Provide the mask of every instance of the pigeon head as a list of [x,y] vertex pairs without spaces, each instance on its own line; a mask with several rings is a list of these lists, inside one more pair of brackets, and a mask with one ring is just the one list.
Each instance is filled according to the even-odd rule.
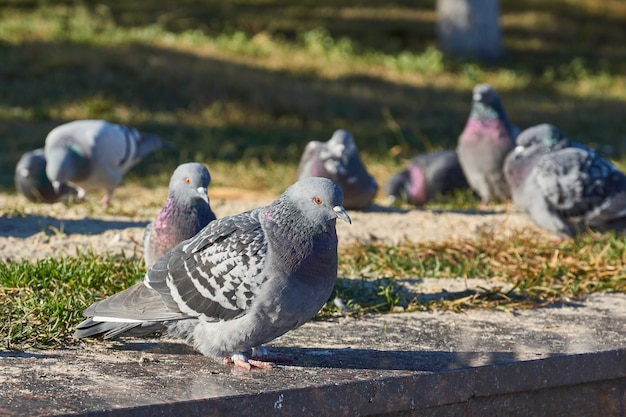
[[294,203],[300,210],[305,220],[312,224],[325,224],[338,218],[350,224],[351,220],[343,206],[343,193],[340,187],[333,181],[329,179],[320,177],[309,177],[301,180],[290,186],[282,195],[280,199],[286,199]]
[[45,178],[45,172],[46,164],[42,149],[36,149],[38,150],[31,151],[24,154],[19,161],[16,167],[16,173],[19,177],[26,178],[40,179]]
[[168,197],[184,197],[191,199],[200,198],[209,204],[207,192],[211,179],[208,169],[203,165],[199,163],[186,163],[177,167],[172,176],[169,185]]
[[496,90],[490,84],[478,84],[473,88],[472,105],[472,115],[477,118],[481,119],[492,118],[490,119],[498,118],[506,120],[506,115],[503,108],[500,97]]
[[82,155],[77,147],[73,146],[60,146],[50,149],[47,154],[46,173],[56,190],[63,183],[74,181],[79,181],[85,178],[89,175],[89,160]]
[[564,148],[569,145],[569,139],[559,130],[555,126],[545,123],[547,124],[540,124],[529,128],[520,133],[517,140],[517,145],[526,148],[535,147],[544,149],[550,151]]
[[535,155],[539,155],[562,149],[570,146],[570,140],[559,130],[554,126],[550,124],[541,124],[526,129],[520,133],[516,141],[517,145],[513,150],[510,157],[514,159],[524,158],[528,158]]
[[405,202],[408,200],[407,191],[407,186],[409,179],[408,172],[405,170],[392,175],[389,179],[385,185],[385,194],[389,196],[392,204],[399,202]]
[[490,84],[479,84],[474,87],[473,91],[472,106],[470,115],[470,119],[474,119],[482,121],[493,120],[497,120],[504,124],[511,139],[517,138],[520,130],[510,122],[507,115],[498,93]]
[[506,159],[503,168],[504,173],[510,186],[514,188],[518,187],[528,176],[534,165],[532,161],[545,154],[562,149],[570,146],[570,141],[565,135],[554,126],[550,124],[540,124],[526,129],[520,133],[516,141],[517,145],[509,154]]

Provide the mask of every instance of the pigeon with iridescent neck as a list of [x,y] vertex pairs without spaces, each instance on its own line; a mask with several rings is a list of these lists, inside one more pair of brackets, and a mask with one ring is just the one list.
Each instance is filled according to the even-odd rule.
[[269,366],[268,355],[252,359],[248,351],[266,353],[262,346],[283,334],[302,325],[312,318],[329,299],[338,275],[336,219],[351,221],[343,207],[343,193],[337,184],[327,178],[311,177],[296,182],[268,206],[213,221],[191,239],[182,242],[159,259],[146,274],[144,281],[91,306],[83,314],[89,318],[78,325],[74,337],[132,335],[135,330],[143,335],[147,330],[166,329],[170,336],[181,338],[205,355],[226,360],[242,367]]
[[420,154],[411,159],[405,168],[391,177],[385,187],[385,193],[395,201],[407,202],[416,206],[421,206],[437,196],[449,194],[457,190],[468,189],[468,184],[455,151],[451,150],[445,150],[428,153]]
[[504,171],[511,189],[513,201],[518,208],[527,214],[540,227],[561,237],[571,237],[587,230],[591,230],[603,232],[613,230],[623,234],[626,229],[626,176],[611,163],[586,145],[570,140],[553,125],[543,124],[525,130],[519,135],[516,148],[510,153],[505,162]]
[[504,109],[499,95],[493,87],[487,84],[479,84],[473,90],[473,99],[470,114],[463,131],[459,137],[457,151],[460,163],[470,187],[475,190],[480,197],[482,206],[491,201],[507,201],[510,197],[510,191],[502,170],[504,160],[515,145],[515,138],[519,130],[511,124]]
[[164,206],[154,221],[147,226],[144,237],[144,258],[148,269],[167,252],[179,243],[194,236],[210,222],[217,218],[211,209],[207,193],[207,189],[210,183],[211,179],[208,169],[200,163],[185,163],[176,168],[170,180],[167,199]]

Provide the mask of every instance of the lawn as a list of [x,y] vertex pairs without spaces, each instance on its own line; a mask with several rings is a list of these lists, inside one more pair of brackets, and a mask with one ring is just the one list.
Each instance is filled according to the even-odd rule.
[[[500,63],[486,64],[444,56],[436,48],[435,1],[316,1],[252,0],[235,2],[187,0],[134,2],[111,0],[95,2],[0,0],[0,191],[13,194],[13,168],[22,151],[42,146],[46,133],[55,126],[74,119],[102,118],[157,133],[176,146],[176,151],[155,153],[135,168],[125,181],[152,187],[164,187],[174,166],[192,159],[211,166],[215,186],[281,191],[292,181],[299,155],[308,140],[326,140],[337,127],[352,131],[367,165],[381,183],[417,152],[453,147],[466,119],[473,85],[489,81],[500,93],[511,120],[521,128],[550,121],[574,139],[594,145],[622,166],[626,149],[626,5],[620,0],[501,0],[501,22],[506,55]],[[514,291],[467,294],[454,306],[534,306],[595,291],[625,291],[624,243],[616,237],[595,235],[555,244],[521,236],[519,241],[479,240],[402,247],[358,246],[341,254],[340,275],[376,280],[373,293],[360,298],[348,282],[340,282],[336,290],[359,311],[387,311],[397,304],[405,308],[445,308],[453,302],[447,299],[427,306],[401,296],[392,279],[405,276],[495,277],[514,285]],[[0,337],[7,348],[64,343],[83,306],[115,289],[106,285],[108,271],[120,271],[125,285],[141,276],[141,259],[129,257],[101,258],[87,254],[62,261],[16,262],[0,265],[0,301],[4,309]],[[444,208],[473,208],[477,202],[465,194]],[[420,253],[417,266],[396,253]],[[53,279],[70,282],[48,293]],[[0,217],[15,213],[14,207],[0,207]],[[48,326],[29,329],[27,322]],[[371,265],[365,275],[363,263]]]

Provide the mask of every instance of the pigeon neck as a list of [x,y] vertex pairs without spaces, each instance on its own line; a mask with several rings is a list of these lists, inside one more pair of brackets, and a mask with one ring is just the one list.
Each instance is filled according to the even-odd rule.
[[511,188],[514,189],[518,188],[526,179],[534,167],[537,159],[547,152],[539,152],[534,154],[525,156],[517,157],[514,155],[509,156],[509,158],[506,162],[504,168],[504,172]]
[[300,270],[308,276],[307,268],[313,275],[320,273],[319,268],[326,269],[334,264],[336,269],[337,237],[335,227],[335,219],[323,223],[308,221],[294,203],[283,198],[279,198],[261,213],[262,222],[270,247],[281,261],[282,265],[292,272]]
[[421,167],[417,166],[410,166],[408,169],[409,175],[409,179],[407,192],[410,200],[412,200],[415,205],[423,205],[426,201],[427,197],[426,192],[426,186],[424,173]]
[[500,121],[504,125],[508,132],[509,136],[513,137],[513,128],[509,121],[508,117],[501,104],[497,103],[493,105],[489,105],[479,102],[474,102],[471,110],[470,119],[478,120],[483,121],[492,120],[496,120]]

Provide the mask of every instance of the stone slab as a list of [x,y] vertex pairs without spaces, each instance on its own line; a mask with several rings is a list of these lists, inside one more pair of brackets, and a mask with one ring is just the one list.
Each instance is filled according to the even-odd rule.
[[626,296],[621,294],[596,294],[583,302],[516,312],[477,310],[460,313],[406,313],[312,321],[301,328],[278,339],[269,346],[273,352],[295,356],[296,360],[269,370],[243,371],[202,356],[177,341],[165,339],[128,339],[112,342],[92,341],[70,349],[0,353],[0,416],[253,416],[257,415],[342,416],[437,416],[460,415],[479,416],[516,415],[621,416],[626,412]]

